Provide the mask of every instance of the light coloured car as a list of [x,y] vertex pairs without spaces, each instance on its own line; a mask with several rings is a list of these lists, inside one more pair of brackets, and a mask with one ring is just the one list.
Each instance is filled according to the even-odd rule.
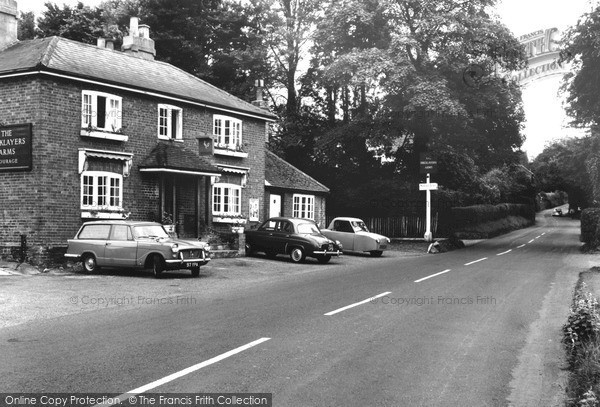
[[123,268],[152,269],[155,277],[159,278],[163,270],[190,269],[193,277],[199,276],[200,266],[207,264],[210,260],[208,244],[202,242],[173,239],[159,222],[141,222],[118,220],[88,222],[83,224],[74,238],[68,240],[68,246],[65,257],[81,261],[85,270],[89,273],[97,271],[100,267]]
[[382,235],[371,233],[363,221],[359,218],[347,217],[339,217],[332,220],[328,228],[321,230],[322,234],[330,239],[340,241],[344,252],[348,251],[357,252],[369,252],[372,256],[377,257],[381,256],[383,251],[387,249],[390,242],[390,239]]

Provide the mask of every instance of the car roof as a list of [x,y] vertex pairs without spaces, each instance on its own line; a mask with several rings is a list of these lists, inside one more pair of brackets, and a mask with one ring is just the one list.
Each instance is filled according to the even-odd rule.
[[309,219],[300,218],[286,217],[274,217],[267,219],[266,223],[267,222],[270,221],[289,221],[295,224],[304,223],[308,222],[317,224],[313,220]]
[[352,221],[363,222],[363,220],[359,218],[351,217],[337,217],[332,220],[334,221],[338,220],[345,221]]
[[160,223],[147,221],[141,221],[119,220],[99,220],[97,221],[93,221],[85,222],[82,226],[88,225],[99,224],[124,225],[140,226],[145,225],[160,225]]

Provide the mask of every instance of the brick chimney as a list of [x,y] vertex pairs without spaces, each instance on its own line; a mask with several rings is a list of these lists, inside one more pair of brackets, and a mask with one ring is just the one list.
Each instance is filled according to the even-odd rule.
[[17,4],[16,0],[0,0],[0,51],[13,43],[17,41]]
[[123,40],[122,51],[128,54],[147,60],[154,60],[156,54],[154,40],[149,38],[149,25],[138,25],[140,20],[136,17],[131,17],[130,22],[129,35],[124,37]]
[[263,96],[264,80],[260,79],[256,79],[255,82],[256,96],[256,100],[252,101],[253,105],[264,109],[268,109],[267,103],[263,100]]

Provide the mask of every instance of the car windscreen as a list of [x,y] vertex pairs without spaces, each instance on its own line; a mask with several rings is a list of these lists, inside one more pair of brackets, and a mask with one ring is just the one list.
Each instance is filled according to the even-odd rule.
[[352,221],[351,223],[353,227],[355,232],[360,231],[369,232],[369,230],[363,221]]
[[137,238],[168,238],[169,236],[161,225],[142,225],[134,227],[134,236]]
[[306,223],[300,223],[302,224],[298,224],[297,229],[299,234],[320,234],[320,230],[316,224]]

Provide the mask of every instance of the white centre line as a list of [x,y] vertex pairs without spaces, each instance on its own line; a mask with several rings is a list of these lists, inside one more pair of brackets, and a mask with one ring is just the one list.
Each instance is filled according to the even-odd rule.
[[541,234],[542,236],[546,234],[546,232],[544,232]]
[[534,238],[537,239],[541,237],[541,235],[537,236]]
[[464,264],[466,266],[474,264],[485,260],[489,258],[485,257],[480,259]]
[[194,372],[198,370],[227,358],[271,339],[264,337],[224,353],[220,355],[182,370],[150,383],[110,399],[110,402],[99,404],[93,407],[106,407],[114,405],[113,401],[117,399],[121,402],[133,396],[146,392],[159,386]]
[[420,279],[413,281],[416,283],[418,283],[433,277],[446,273],[452,270],[450,269],[446,269],[446,270],[436,273]]
[[504,252],[498,253],[497,256],[500,256],[508,253],[512,251],[512,249],[510,249]]
[[523,244],[519,246],[517,246],[517,248],[521,248],[525,246],[527,244]]
[[535,239],[531,239],[528,243],[530,243],[534,242]]
[[370,302],[370,301],[389,294],[392,292],[385,292],[375,296],[359,302],[343,307],[330,312],[323,314],[326,316],[330,316],[348,309],[351,308]]

